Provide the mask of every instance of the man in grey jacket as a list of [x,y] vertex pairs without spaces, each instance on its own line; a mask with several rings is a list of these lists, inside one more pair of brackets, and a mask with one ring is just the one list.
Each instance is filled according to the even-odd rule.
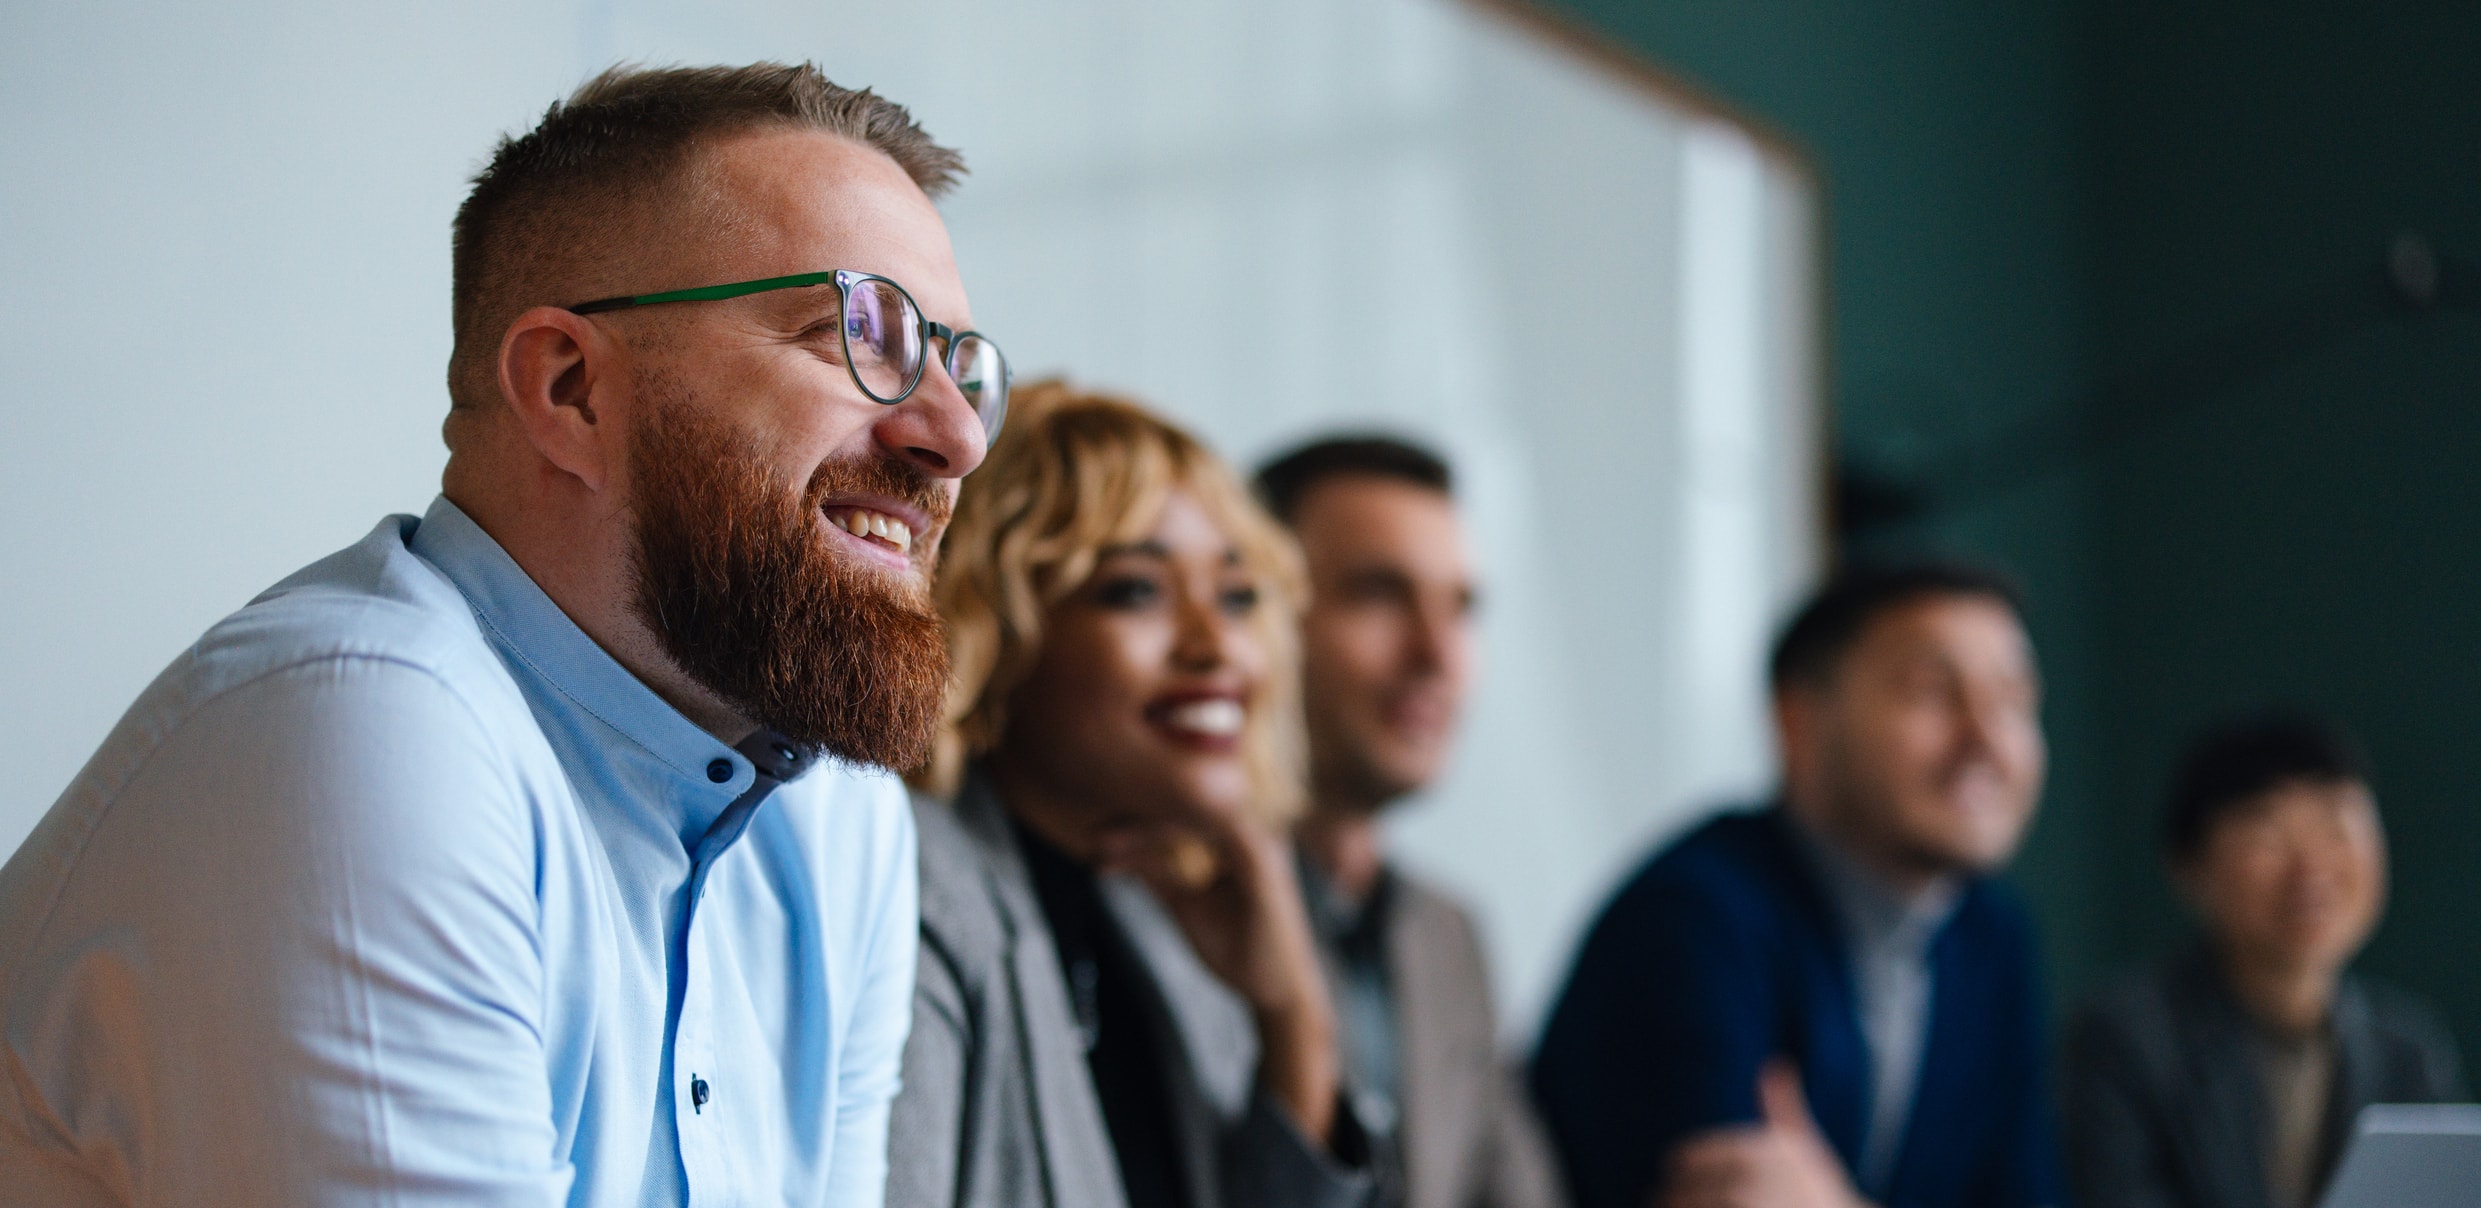
[[1304,697],[1311,767],[1312,807],[1297,831],[1303,886],[1333,987],[1348,1082],[1361,1116],[1375,1131],[1373,1159],[1386,1199],[1410,1208],[1549,1208],[1564,1201],[1549,1146],[1498,1049],[1489,982],[1473,924],[1454,901],[1390,864],[1380,851],[1379,818],[1389,806],[1433,781],[1445,762],[1470,671],[1475,588],[1445,462],[1423,448],[1384,436],[1318,440],[1268,464],[1256,479],[1261,497],[1301,542],[1312,593],[1303,617]]
[[2346,970],[2381,915],[2385,877],[2384,838],[2358,747],[2336,727],[2315,718],[2276,714],[2242,720],[2210,731],[2192,746],[2175,780],[2164,836],[2174,873],[2205,927],[2201,944],[2101,996],[2071,1026],[2065,1070],[2070,1165],[2080,1203],[2118,1208],[2304,1208],[2315,1203],[2361,1108],[2372,1103],[2446,1101],[2467,1097],[2456,1045],[2427,1005]]

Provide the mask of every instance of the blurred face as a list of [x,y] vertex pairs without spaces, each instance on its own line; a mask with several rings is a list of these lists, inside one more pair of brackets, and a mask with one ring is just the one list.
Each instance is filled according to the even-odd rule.
[[2379,920],[2385,893],[2386,869],[2383,835],[2375,803],[2365,785],[2357,782],[2294,781],[2279,785],[2215,820],[2198,854],[2180,872],[2180,880],[2219,946],[2227,953],[2262,969],[2335,975],[2356,954]]
[[1008,699],[1006,729],[992,755],[1003,776],[1033,783],[1086,815],[1079,821],[1086,829],[1246,809],[1253,790],[1242,741],[1265,687],[1269,655],[1249,623],[1259,604],[1259,588],[1224,531],[1189,493],[1174,490],[1144,538],[1105,550],[1088,580],[1051,609],[1035,669]]
[[[625,505],[636,536],[636,612],[681,669],[756,723],[850,760],[904,769],[921,761],[935,727],[947,663],[927,585],[958,482],[984,455],[980,422],[937,363],[906,402],[890,408],[863,396],[841,361],[837,291],[821,286],[597,316],[622,335],[632,361]],[[971,324],[942,223],[924,195],[890,159],[846,140],[810,132],[774,132],[731,139],[705,156],[707,200],[721,236],[691,239],[664,279],[628,284],[639,291],[842,268],[881,272],[911,290],[929,316],[961,327]]]
[[1872,621],[1823,685],[1790,687],[1777,706],[1794,805],[1870,862],[1904,879],[1993,870],[2010,859],[2035,808],[2047,755],[2038,717],[2038,682],[2029,643],[2012,610],[1995,600],[1942,594],[1899,605]]
[[1313,588],[1303,620],[1304,688],[1313,780],[1321,807],[1369,810],[1430,783],[1445,763],[1473,664],[1474,578],[1452,501],[1440,492],[1407,482],[1372,476],[1344,476],[1319,484],[1302,497],[1294,520]]

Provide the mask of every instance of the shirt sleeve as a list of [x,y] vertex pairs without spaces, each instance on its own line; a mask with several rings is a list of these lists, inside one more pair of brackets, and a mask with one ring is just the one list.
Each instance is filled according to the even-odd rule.
[[1677,881],[1635,884],[1617,900],[1591,931],[1546,1028],[1531,1074],[1536,1099],[1569,1176],[1571,1192],[1580,1208],[1642,1208],[1660,1185],[1671,1150],[1696,1131],[1757,1121],[1756,1082],[1763,1064],[1774,1055],[1776,1004],[1763,946],[1748,923],[1709,895]]
[[571,1174],[556,1149],[540,1024],[545,992],[534,883],[539,836],[531,808],[474,712],[430,672],[386,659],[339,657],[279,669],[206,700],[170,726],[140,768],[112,793],[78,805],[85,831],[74,848],[52,847],[67,869],[22,954],[3,1008],[21,1123],[35,1144],[124,1204],[479,1205],[537,1208],[563,1199]]
[[899,791],[891,788],[894,837],[882,855],[880,882],[887,890],[874,898],[878,913],[871,940],[839,1064],[836,1117],[828,1203],[834,1208],[881,1208],[887,1189],[890,1110],[899,1089],[915,1002],[915,973],[919,942],[919,882],[914,821]]

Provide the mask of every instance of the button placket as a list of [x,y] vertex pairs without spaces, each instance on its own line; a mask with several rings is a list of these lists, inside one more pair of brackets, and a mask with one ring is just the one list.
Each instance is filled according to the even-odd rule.
[[[713,1004],[707,972],[711,962],[696,893],[692,894],[684,919],[686,932],[683,998],[674,1037],[675,1105],[676,1133],[693,1204],[731,1203],[731,1167],[721,1150],[722,1134],[715,1130],[721,1110],[712,1032]],[[693,869],[692,886],[704,881],[705,867]]]
[[[682,915],[682,996],[673,1031],[672,1060],[675,1135],[692,1204],[724,1203],[728,1165],[714,1143],[714,1135],[705,1124],[714,1112],[710,1036],[711,1004],[706,972],[708,962],[703,939],[703,885],[711,857],[710,844],[703,839],[693,847]],[[707,780],[727,792],[739,769],[730,758],[716,757],[706,767]]]
[[[801,764],[787,743],[775,749],[742,747],[741,756],[751,762],[749,780],[693,846],[683,918],[683,996],[673,1036],[674,1122],[692,1204],[740,1203],[736,1180],[745,1177],[729,1158],[730,1135],[721,1118],[731,1109],[726,1097],[734,1093],[714,1043],[714,949],[702,924],[704,891],[719,862],[736,846],[758,808],[788,773],[797,773]],[[706,769],[710,781],[727,789],[742,783],[740,761],[718,757]],[[750,742],[776,742],[755,736]]]

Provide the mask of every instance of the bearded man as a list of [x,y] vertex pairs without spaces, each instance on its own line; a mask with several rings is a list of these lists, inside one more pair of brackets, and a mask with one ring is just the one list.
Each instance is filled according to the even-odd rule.
[[0,1204],[874,1204],[883,1195],[888,1112],[910,1015],[916,928],[913,833],[897,769],[923,759],[947,673],[927,580],[952,499],[1005,412],[1006,366],[975,332],[934,196],[962,169],[896,106],[800,65],[610,71],[499,148],[457,216],[445,490],[422,517],[392,516],[361,542],[294,575],[210,630],[141,697],[0,876],[0,1013],[10,1094],[0,1097]]
[[1783,788],[1774,808],[1717,817],[1659,853],[1611,901],[1589,935],[1536,1054],[1533,1085],[1583,1208],[2039,1208],[2062,1203],[2034,935],[2023,907],[1993,876],[2012,856],[2035,807],[2046,762],[2037,672],[2014,589],[2001,577],[1967,565],[1920,563],[1852,568],[1821,589],[1778,638],[1769,667]]

